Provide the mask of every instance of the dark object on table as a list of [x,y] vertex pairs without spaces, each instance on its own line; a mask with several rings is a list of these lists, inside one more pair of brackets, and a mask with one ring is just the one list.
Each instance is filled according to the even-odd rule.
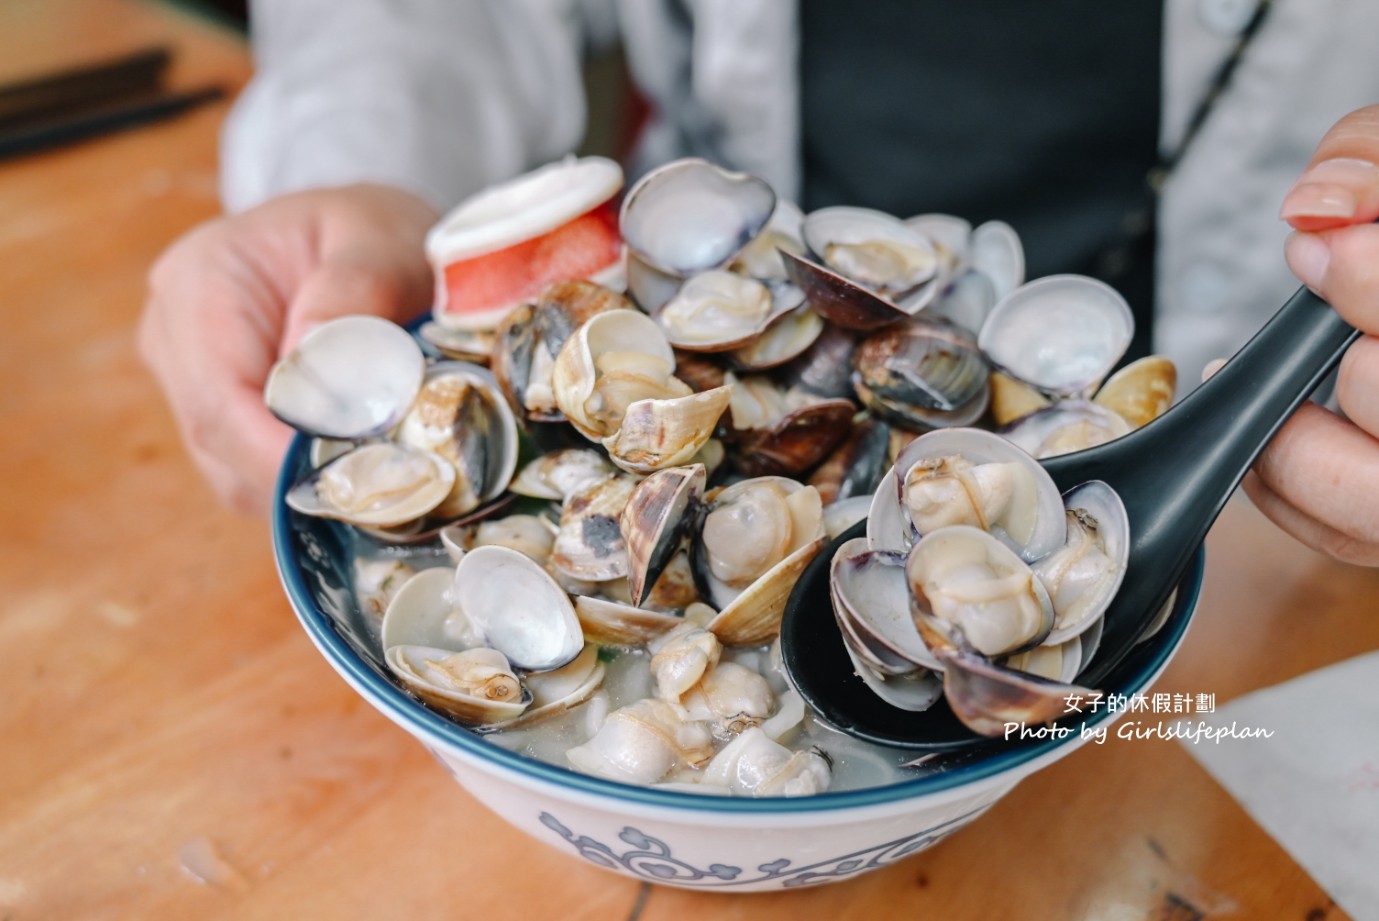
[[224,90],[216,86],[170,94],[161,86],[172,54],[166,47],[153,47],[113,60],[41,76],[0,87],[0,158],[22,155],[168,118],[208,101],[223,98]]

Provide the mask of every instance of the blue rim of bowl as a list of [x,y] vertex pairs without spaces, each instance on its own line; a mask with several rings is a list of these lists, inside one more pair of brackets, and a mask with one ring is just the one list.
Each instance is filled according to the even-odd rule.
[[[376,708],[417,732],[435,736],[470,755],[520,775],[603,798],[677,810],[767,814],[828,812],[892,803],[977,782],[1018,767],[1077,740],[1078,731],[1062,739],[1048,738],[992,751],[939,772],[885,786],[791,798],[738,798],[687,793],[634,786],[590,776],[520,755],[495,745],[435,712],[366,665],[341,637],[333,618],[317,604],[303,576],[293,522],[297,514],[285,506],[285,492],[305,468],[310,439],[297,434],[285,455],[275,490],[272,529],[275,560],[281,580],[300,623],[336,669],[348,676]],[[1205,565],[1205,551],[1200,548],[1183,583],[1188,595],[1175,606],[1183,616],[1171,617],[1162,629],[1162,651],[1146,661],[1123,683],[1124,693],[1140,692],[1180,643],[1200,597]],[[1080,721],[1082,726],[1095,726],[1113,715],[1104,709]]]

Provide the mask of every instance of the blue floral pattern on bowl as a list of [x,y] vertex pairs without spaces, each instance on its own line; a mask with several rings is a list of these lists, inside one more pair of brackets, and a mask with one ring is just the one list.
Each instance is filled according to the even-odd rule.
[[780,858],[761,864],[745,876],[743,868],[714,862],[702,869],[675,857],[666,843],[631,826],[625,827],[617,836],[628,848],[616,848],[584,835],[578,835],[548,812],[541,812],[538,820],[573,847],[579,856],[605,869],[619,869],[652,882],[678,884],[697,883],[710,888],[756,885],[773,880],[788,888],[819,883],[882,867],[926,848],[962,827],[989,808],[988,804],[920,832],[840,856],[797,867],[788,859]]

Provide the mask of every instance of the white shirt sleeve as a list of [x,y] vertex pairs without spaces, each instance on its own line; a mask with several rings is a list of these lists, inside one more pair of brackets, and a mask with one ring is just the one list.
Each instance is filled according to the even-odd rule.
[[221,191],[226,210],[239,211],[286,192],[363,181],[386,183],[409,189],[443,211],[473,191],[574,150],[584,132],[585,110],[579,60],[582,31],[581,0],[254,0],[251,6],[251,30],[257,71],[226,122],[221,139]]

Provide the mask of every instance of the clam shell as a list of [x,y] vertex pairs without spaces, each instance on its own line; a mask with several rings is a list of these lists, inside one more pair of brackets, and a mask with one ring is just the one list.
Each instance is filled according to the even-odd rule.
[[[477,648],[458,653],[448,650],[409,645],[397,645],[386,650],[384,657],[386,665],[410,690],[430,705],[446,712],[461,722],[474,725],[511,720],[521,715],[532,702],[531,692],[522,686],[510,669],[505,658],[494,650]],[[482,688],[464,689],[442,685],[430,675],[437,664],[454,661],[458,657],[471,661],[463,671],[493,676],[507,681],[489,679],[490,696],[484,696]],[[487,653],[494,654],[490,662]]]
[[1052,643],[1046,639],[1045,644],[1007,658],[1002,664],[1005,668],[1053,681],[1068,683],[1074,680],[1081,669],[1083,660],[1081,638],[1074,636],[1062,642]]
[[908,549],[916,538],[916,532],[903,507],[902,492],[904,478],[915,465],[924,460],[952,455],[962,456],[975,465],[991,463],[1017,463],[1028,472],[1033,485],[1033,494],[1020,497],[1020,501],[1030,503],[1013,534],[1001,529],[995,535],[1027,561],[1037,560],[1063,545],[1066,537],[1066,528],[1061,496],[1049,475],[1030,455],[996,434],[977,429],[949,428],[919,436],[906,446],[878,489],[869,514],[867,535],[873,549]]
[[851,380],[851,359],[858,342],[857,334],[831,324],[825,324],[823,330],[813,344],[798,357],[780,368],[775,375],[783,386],[804,391],[827,398],[850,398],[854,395]]
[[445,501],[455,483],[456,469],[448,460],[434,453],[405,448],[391,443],[373,443],[357,448],[310,472],[286,492],[285,503],[295,511],[316,517],[331,518],[357,525],[394,527],[418,520]]
[[1130,431],[1130,425],[1119,415],[1094,403],[1083,400],[1059,400],[1051,405],[1024,416],[1000,430],[1001,435],[1028,453],[1041,459],[1086,449],[1119,438]]
[[690,462],[711,438],[719,419],[727,408],[732,389],[727,386],[672,399],[636,401],[628,407],[619,430],[601,441],[613,462],[623,470],[644,474]]
[[[895,217],[876,210],[847,206],[821,208],[807,215],[802,224],[803,242],[827,268],[879,293],[884,292],[900,299],[937,275],[939,259],[928,237],[917,232]],[[846,262],[840,257],[860,251],[854,247],[888,246],[904,252],[910,260],[898,275],[884,279],[860,274],[863,266],[849,257]]]
[[975,336],[981,328],[987,316],[998,300],[995,287],[987,276],[978,271],[965,271],[951,282],[925,311],[925,315],[931,318],[944,318],[969,331]]
[[540,456],[526,464],[508,486],[511,491],[524,496],[561,502],[582,489],[618,472],[602,453],[591,449],[563,449]]
[[818,490],[826,510],[839,500],[864,499],[870,502],[888,465],[889,426],[883,421],[867,415],[854,418],[851,430],[845,439],[836,447],[810,477],[808,483]]
[[805,303],[800,306],[778,317],[759,335],[746,345],[733,350],[729,356],[733,365],[741,370],[762,370],[776,367],[794,359],[805,352],[823,332],[826,325],[822,317]]
[[691,277],[655,315],[667,339],[674,348],[703,352],[728,351],[746,345],[755,339],[775,320],[799,306],[804,297],[794,286],[780,286],[774,292],[760,281],[723,270],[709,270]]
[[1172,405],[1176,393],[1177,373],[1175,364],[1165,356],[1150,355],[1133,362],[1111,376],[1096,394],[1092,402],[1115,413],[1126,420],[1132,429],[1146,424],[1161,415]]
[[1043,392],[1066,397],[1087,396],[1104,379],[1129,346],[1134,330],[1134,318],[1123,296],[1102,281],[1078,275],[1051,275],[1025,284],[1003,297],[987,317],[978,339],[980,347],[1001,371]]
[[522,728],[567,711],[589,700],[601,686],[606,673],[605,666],[598,660],[598,647],[590,642],[575,658],[565,665],[552,671],[526,675],[523,682],[533,696],[530,707],[518,717],[496,724],[491,724],[480,728],[493,730]]
[[933,706],[943,695],[943,685],[941,676],[931,671],[921,670],[905,675],[885,675],[867,665],[852,647],[845,643],[845,649],[853,665],[855,673],[871,691],[888,704],[899,709],[911,712],[921,712]]
[[637,478],[622,474],[596,482],[571,495],[563,507],[559,528],[551,558],[552,566],[573,579],[598,582],[621,578],[628,574],[629,565],[625,542],[621,533],[620,517],[638,482]]
[[824,507],[823,520],[827,537],[831,542],[854,525],[864,520],[868,514],[871,498],[867,495],[857,495],[849,498],[837,500]]
[[445,358],[473,363],[486,364],[490,361],[497,338],[494,332],[487,330],[463,330],[446,327],[434,321],[426,321],[418,330],[419,337],[438,352]]
[[679,547],[683,537],[696,518],[706,479],[706,472],[702,463],[664,470],[654,473],[635,486],[618,520],[626,549],[629,569],[628,577],[633,603],[641,605]]
[[950,707],[963,723],[977,733],[988,736],[1003,736],[1007,724],[1037,725],[1051,723],[1067,714],[1069,697],[1076,695],[1086,699],[1095,693],[1091,690],[1073,685],[1050,681],[1002,667],[973,652],[949,649],[935,651],[944,665],[943,681],[944,695]]
[[454,580],[454,570],[448,567],[420,570],[399,588],[386,609],[380,629],[380,644],[384,650],[397,646],[414,646],[459,651],[481,644],[481,640],[463,612],[456,609],[452,601],[451,592]]
[[1025,282],[1025,261],[1023,247],[1016,231],[1003,221],[987,221],[973,230],[969,239],[969,251],[972,268],[986,276],[992,284],[997,301],[1003,298]]
[[454,602],[487,644],[500,651],[518,668],[528,671],[547,671],[563,666],[578,654],[585,644],[576,615],[567,595],[541,567],[520,552],[499,546],[483,546],[468,552],[457,566],[454,581]]
[[637,311],[615,310],[600,313],[583,324],[563,345],[553,367],[553,386],[557,403],[569,422],[587,438],[596,441],[614,433],[605,426],[591,418],[586,405],[593,393],[597,377],[595,359],[607,352],[625,352],[649,355],[662,360],[668,369],[673,369],[675,361],[674,353],[659,327],[653,319]]
[[905,675],[915,673],[919,668],[938,669],[940,664],[923,642],[911,616],[905,554],[897,551],[870,551],[864,538],[856,538],[840,547],[830,566],[830,591],[835,613],[845,641],[863,662],[881,675]]
[[789,411],[769,425],[735,432],[733,437],[738,447],[733,459],[738,469],[749,476],[800,473],[815,466],[851,431],[856,406],[849,400],[820,400]]
[[803,291],[807,303],[827,320],[845,329],[860,330],[871,330],[902,320],[918,312],[925,304],[917,300],[907,307],[875,293],[843,276],[804,257],[785,251],[780,251],[791,282]]
[[685,622],[681,617],[590,596],[578,596],[573,603],[586,640],[591,643],[606,645],[641,646]]
[[1004,426],[1051,405],[1051,401],[1037,390],[999,371],[992,371],[990,380],[992,421],[998,426]]
[[669,274],[658,270],[647,264],[630,250],[627,255],[627,293],[640,309],[650,315],[655,315],[674,297],[684,282],[684,278],[679,275]]
[[1082,634],[1101,619],[1121,585],[1129,558],[1130,534],[1127,511],[1118,494],[1103,481],[1090,481],[1068,491],[1063,498],[1068,517],[1068,543],[1034,563],[1034,570],[1049,592],[1058,619],[1046,643],[1060,643]]
[[776,205],[776,194],[763,179],[744,173],[730,172],[699,158],[687,158],[668,163],[644,175],[628,192],[621,207],[620,228],[629,250],[647,265],[663,273],[683,277],[727,264],[767,226]]
[[909,552],[905,572],[910,585],[911,609],[927,645],[938,654],[926,625],[952,637],[955,633],[985,656],[1010,655],[1041,644],[1050,635],[1055,617],[1052,604],[1039,579],[1011,549],[986,532],[963,524],[938,529],[922,537]]
[[396,434],[399,445],[437,453],[454,465],[457,475],[448,498],[435,512],[436,517],[450,518],[467,513],[504,493],[515,470],[518,452],[517,423],[492,374],[481,366],[444,360],[428,368],[423,387]]
[[565,420],[555,400],[553,376],[555,361],[563,345],[583,323],[598,313],[619,309],[632,310],[632,304],[624,296],[601,285],[586,280],[569,280],[554,283],[545,289],[533,304],[524,304],[513,309],[498,327],[493,355],[493,372],[510,404],[518,415],[532,421],[552,422]]
[[[909,408],[950,413],[967,406],[989,387],[989,366],[972,336],[953,324],[942,321],[916,320],[882,330],[862,340],[853,356],[857,377],[855,387],[870,398],[868,405],[885,412]],[[926,422],[925,416],[903,412],[909,422]]]
[[327,321],[307,334],[298,345],[271,368],[263,391],[266,408],[281,421],[311,436],[357,441],[389,431],[405,416],[421,387],[425,366],[424,354],[410,334],[392,322],[373,316],[349,316]]
[[732,270],[768,282],[784,281],[787,275],[778,250],[783,249],[798,253],[804,252],[802,233],[803,214],[798,205],[788,200],[778,199],[770,220],[767,225],[738,255],[729,266]]
[[946,281],[966,273],[970,260],[970,239],[973,226],[966,219],[952,215],[940,213],[928,213],[907,218],[904,222],[907,227],[929,239],[937,254],[940,279]]
[[793,588],[805,569],[826,542],[821,525],[819,536],[795,550],[779,563],[761,576],[739,594],[710,621],[706,629],[715,634],[724,645],[735,646],[756,645],[770,641],[778,634],[786,603]]

